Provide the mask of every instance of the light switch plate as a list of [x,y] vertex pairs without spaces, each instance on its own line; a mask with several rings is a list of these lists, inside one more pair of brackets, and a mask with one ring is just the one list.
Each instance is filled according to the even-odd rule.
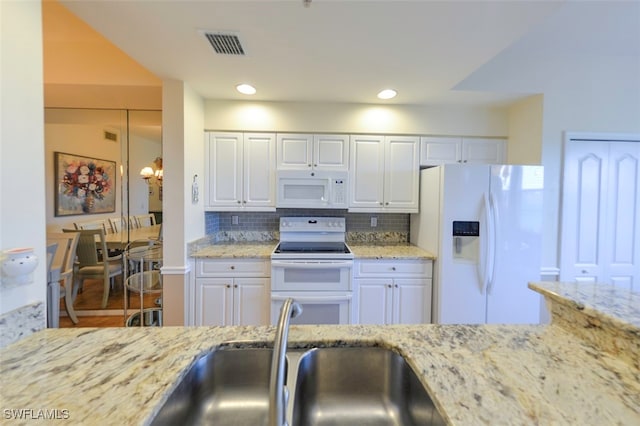
[[236,215],[232,215],[232,225],[238,225],[239,221],[238,220],[238,216]]
[[377,217],[371,217],[371,227],[377,227]]

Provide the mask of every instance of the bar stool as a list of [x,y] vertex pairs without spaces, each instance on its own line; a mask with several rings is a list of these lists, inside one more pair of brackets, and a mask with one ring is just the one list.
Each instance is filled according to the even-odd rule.
[[[156,240],[136,240],[128,244],[125,249],[124,264],[126,278],[124,288],[124,317],[126,326],[162,326],[162,277],[160,273],[160,268],[162,264],[162,243]],[[139,310],[128,316],[130,293],[136,293],[139,297],[140,303]],[[144,297],[149,294],[158,294],[153,307],[144,307]]]

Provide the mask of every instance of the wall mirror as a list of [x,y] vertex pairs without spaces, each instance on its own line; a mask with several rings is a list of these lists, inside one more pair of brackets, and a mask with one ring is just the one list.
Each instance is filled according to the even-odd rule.
[[[162,112],[156,110],[45,108],[45,151],[47,214],[47,232],[53,232],[103,222],[112,242],[110,248],[117,250],[125,247],[132,237],[126,226],[115,232],[110,222],[119,219],[124,225],[133,217],[151,213],[158,224],[162,223]],[[82,322],[82,315],[122,315],[124,299],[122,284],[118,282],[111,288],[106,309],[102,308],[103,286],[98,282],[87,280],[73,305]],[[109,183],[101,186],[97,195],[99,199],[93,201],[93,208],[88,206],[80,207],[86,198],[85,186],[74,184],[82,172],[68,173],[75,165],[91,159],[100,171],[107,170]],[[147,168],[152,171],[150,176],[140,175],[141,171]],[[131,308],[135,307],[136,301],[131,300]],[[66,185],[64,181],[66,172],[68,176]]]

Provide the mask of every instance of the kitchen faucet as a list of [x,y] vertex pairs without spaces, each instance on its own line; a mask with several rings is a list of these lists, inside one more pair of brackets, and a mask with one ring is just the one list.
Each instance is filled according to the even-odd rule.
[[291,298],[286,299],[281,308],[279,320],[277,326],[272,359],[270,380],[269,419],[269,426],[283,426],[285,423],[284,378],[285,359],[288,335],[289,323],[290,319],[299,316],[302,312],[302,307]]

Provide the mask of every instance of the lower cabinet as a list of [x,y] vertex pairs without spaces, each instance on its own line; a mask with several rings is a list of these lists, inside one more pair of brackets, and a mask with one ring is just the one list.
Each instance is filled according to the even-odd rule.
[[270,292],[269,262],[260,260],[222,260],[206,259],[197,261],[194,300],[194,321],[196,326],[259,325],[269,325]]
[[379,260],[361,260],[355,262],[354,287],[356,294],[358,324],[415,324],[431,322],[432,260],[395,260],[391,261]]

